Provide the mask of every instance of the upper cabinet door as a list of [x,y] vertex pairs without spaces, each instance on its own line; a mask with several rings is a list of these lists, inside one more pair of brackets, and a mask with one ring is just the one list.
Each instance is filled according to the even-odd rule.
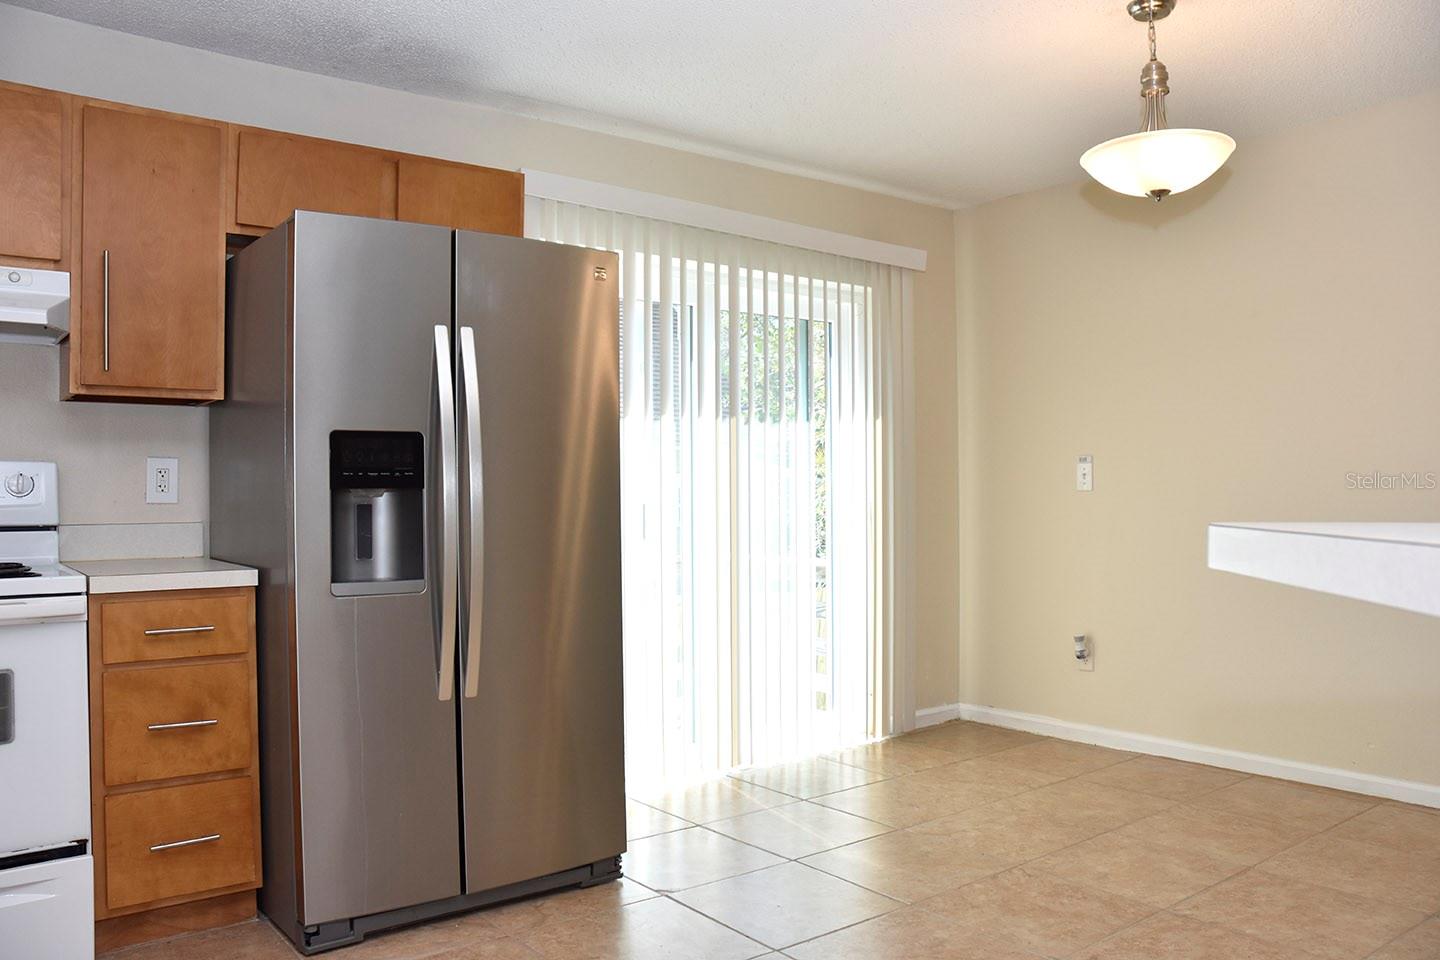
[[55,263],[64,259],[64,182],[66,169],[65,116],[66,100],[59,94],[0,87],[0,166],[4,179],[0,195],[0,259],[23,262],[36,261]]
[[72,325],[72,390],[80,395],[208,401],[223,397],[224,254],[224,128],[219,124],[86,104],[82,114],[82,234],[80,248],[80,322]]
[[379,151],[334,142],[243,128],[238,131],[235,182],[235,220],[238,227],[270,229],[288,219],[296,209],[395,219],[396,175],[395,160]]
[[403,156],[399,161],[397,219],[441,225],[463,230],[523,236],[524,202],[523,174],[516,172]]

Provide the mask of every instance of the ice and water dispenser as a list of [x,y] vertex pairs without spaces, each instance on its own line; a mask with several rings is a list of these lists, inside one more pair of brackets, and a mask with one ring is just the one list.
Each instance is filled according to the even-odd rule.
[[417,432],[379,431],[333,431],[330,436],[330,454],[332,595],[349,596],[422,592],[425,585],[424,540],[425,466],[423,435]]

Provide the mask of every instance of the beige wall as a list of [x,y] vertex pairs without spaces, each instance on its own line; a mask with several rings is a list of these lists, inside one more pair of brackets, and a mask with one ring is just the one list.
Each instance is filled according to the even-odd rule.
[[[507,168],[526,167],[655,192],[928,250],[930,269],[916,279],[916,368],[919,447],[916,497],[926,510],[919,537],[917,567],[919,651],[918,704],[928,706],[954,702],[958,688],[955,568],[958,545],[956,459],[954,237],[950,211],[827,183],[482,108],[351,83],[147,40],[0,5],[0,78],[170,110]],[[54,405],[53,395],[20,401],[0,382],[0,437],[35,412],[32,404]],[[85,455],[70,438],[84,436],[83,429],[56,437],[55,456],[68,476],[77,473]],[[70,498],[104,503],[110,481],[95,477],[73,483]],[[115,435],[116,444],[131,445],[182,427],[136,425]],[[89,415],[65,412],[66,422],[83,424]]]
[[[61,522],[68,525],[195,523],[208,517],[208,415],[202,408],[132,404],[58,402],[58,351],[53,347],[0,342],[0,459],[55,460],[59,466]],[[149,456],[174,456],[181,462],[178,504],[145,505],[145,458]]]
[[[956,216],[960,255],[964,568],[963,700],[1360,772],[1440,784],[1440,620],[1207,570],[1205,524],[1218,520],[1440,520],[1440,492],[1347,490],[1347,472],[1440,472],[1440,178],[1440,92],[1270,136],[1243,140],[1228,167],[1206,185],[1157,205],[1078,183],[1007,199]],[[1095,637],[1096,671],[1076,671],[1068,638],[1079,631]],[[1095,456],[1095,492],[1074,491],[1075,457]]]

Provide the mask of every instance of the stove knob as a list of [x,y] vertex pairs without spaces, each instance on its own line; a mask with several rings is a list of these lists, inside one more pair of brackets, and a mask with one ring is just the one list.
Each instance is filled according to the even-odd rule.
[[5,478],[5,489],[12,497],[23,498],[27,496],[35,489],[35,477],[22,473],[16,473]]

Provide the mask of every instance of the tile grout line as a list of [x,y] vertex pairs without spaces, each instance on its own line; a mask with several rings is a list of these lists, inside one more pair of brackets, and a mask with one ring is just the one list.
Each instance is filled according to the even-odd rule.
[[[1123,787],[1119,787],[1093,780],[1086,780],[1085,778],[1098,772],[1107,769],[1147,756],[1146,754],[1123,751],[1131,755],[1106,764],[1065,777],[1049,783],[1020,790],[1008,796],[984,803],[961,809],[954,814],[948,814],[944,816],[951,816],[971,810],[977,810],[1015,799],[1015,798],[1064,783],[1078,782],[1089,783],[1095,786],[1119,791],[1123,793],[1130,793],[1155,799],[1170,801],[1170,806],[1153,814],[1142,817],[1092,835],[1073,843],[1008,866],[1001,869],[966,882],[951,888],[913,902],[897,901],[900,905],[894,909],[901,909],[905,906],[914,906],[933,914],[933,911],[923,906],[924,902],[955,889],[959,889],[972,884],[1033,864],[1037,861],[1080,845],[1120,831],[1133,824],[1140,821],[1178,807],[1188,807],[1192,805],[1193,801],[1254,778],[1254,775],[1248,774],[1241,771],[1232,771],[1225,768],[1213,768],[1238,775],[1235,780],[1228,783],[1198,792],[1182,799]],[[1349,820],[1361,815],[1379,804],[1378,799],[1376,802],[1329,827],[1313,832],[1256,863],[1243,865],[1231,860],[1230,862],[1241,868],[1237,871],[1222,878],[1200,890],[1166,907],[1155,909],[1143,917],[1132,923],[1113,931],[1102,940],[1108,939],[1129,928],[1161,914],[1167,914],[1178,917],[1183,917],[1183,915],[1174,913],[1173,908],[1188,900],[1201,895],[1219,885],[1254,871],[1259,865],[1280,854],[1338,827]],[[888,775],[881,771],[875,771],[867,770],[867,772],[879,774],[879,779],[867,783],[815,795],[811,797],[801,797],[778,790],[774,791],[789,796],[794,797],[797,802],[814,802],[820,798],[855,789],[860,789],[864,787],[883,782],[897,782],[924,773],[929,770],[933,770],[971,761],[983,759],[993,759],[1002,754],[1038,743],[1049,742],[1068,742],[1043,737],[1030,742],[1000,749],[956,758],[919,770],[912,770],[904,774]],[[823,868],[803,862],[803,858],[784,857],[785,861],[799,864],[818,871],[841,881],[890,899],[895,899],[889,895],[858,883],[850,879],[837,874],[833,874]],[[907,827],[899,827],[878,820],[874,820],[831,807],[826,808],[830,809],[866,820],[888,828],[887,833],[876,835],[879,837],[902,831],[909,831],[915,828],[945,817],[934,818],[920,821]],[[822,853],[839,850],[877,837],[871,837],[861,839],[821,850],[805,856],[816,856]],[[809,939],[814,940],[843,930],[879,917],[895,911],[891,910],[871,918],[837,928]],[[1236,813],[1228,814],[1244,821],[1260,823],[1268,822]],[[1042,872],[1064,883],[1073,885],[1072,881],[1054,874],[1042,869]],[[740,782],[773,790],[772,788],[742,780]],[[1142,907],[1150,907],[1150,904],[1143,904],[1130,898],[1123,898],[1128,899]],[[813,759],[829,762],[841,762],[821,757]],[[721,820],[735,819],[748,814],[740,814],[735,817],[721,818]],[[710,832],[725,836],[715,829]],[[1020,770],[1029,770],[1025,767],[1016,767]],[[745,843],[736,838],[729,837],[738,842]],[[774,855],[781,856],[771,851],[765,851]],[[998,763],[1004,764],[1004,760],[997,760]],[[822,803],[817,803],[816,806],[826,806]],[[1244,931],[1235,931],[1247,936]],[[1208,767],[1200,763],[1198,767]],[[940,753],[945,751],[934,750],[934,752]],[[1163,847],[1170,846],[1165,844],[1159,844]],[[1175,761],[1180,764],[1186,761]],[[776,807],[771,807],[766,809],[776,809]],[[807,940],[800,943],[811,942]],[[751,811],[753,813],[762,811]],[[757,871],[746,871],[750,873]],[[1218,811],[1224,813],[1227,811]],[[756,847],[763,850],[764,848]],[[756,845],[746,844],[752,846]]]
[[[1367,807],[1308,837],[1275,853],[1254,865],[1251,869],[1258,869],[1265,863],[1303,844],[1329,833],[1350,822],[1372,811],[1386,802],[1382,798],[1375,798],[1376,802]],[[1405,904],[1398,903],[1383,897],[1356,894],[1351,891],[1344,890],[1319,881],[1306,879],[1298,882],[1308,883],[1334,892],[1353,897],[1359,896],[1379,901],[1391,906],[1403,909],[1407,909],[1417,913],[1423,913],[1423,911]],[[1383,851],[1387,849],[1382,845],[1363,840],[1340,837],[1338,839],[1363,845]],[[1296,879],[1280,874],[1266,872],[1268,875],[1291,880]],[[1381,947],[1388,946],[1391,940]],[[1438,912],[1431,916],[1440,916]],[[1421,920],[1422,925],[1427,920]],[[1355,796],[1364,796],[1356,793]],[[1396,939],[1404,933],[1397,935]]]
[[[701,823],[694,826],[721,837],[753,848],[774,856],[781,857],[783,862],[769,865],[705,883],[675,891],[656,891],[660,896],[680,905],[702,917],[730,930],[752,942],[758,943],[765,947],[767,952],[773,952],[780,953],[784,950],[840,931],[884,916],[908,905],[905,901],[899,900],[871,889],[846,878],[837,876],[812,865],[802,862],[802,858],[787,857],[783,855],[737,838],[729,836],[711,828],[706,823]],[[830,878],[891,901],[895,906],[871,917],[867,917],[803,940],[780,947],[767,944],[725,923],[721,920],[677,899],[673,894],[680,893],[723,882],[740,877],[747,876],[780,866],[786,863],[793,864],[811,870]],[[833,791],[828,794],[817,794],[816,796],[824,796],[877,783],[900,779],[911,774],[895,776],[881,774],[880,779],[868,783]],[[863,817],[843,811],[836,810],[835,812],[855,817],[869,823],[873,823],[886,828],[886,832],[876,836],[883,836],[898,829],[882,822]],[[738,819],[739,817],[793,805],[794,804],[778,804],[772,807],[766,807],[747,813],[725,818],[721,818],[709,823],[717,823],[726,820]],[[784,793],[784,791],[774,790],[773,792],[780,793],[786,796],[794,797],[795,802],[810,802],[810,798],[796,797],[792,794]],[[837,849],[850,844],[842,844],[835,847],[829,848],[815,853],[826,852],[831,849]],[[759,786],[763,789],[774,789],[758,784],[749,784],[753,786]],[[821,804],[815,804],[828,810],[833,810],[833,808],[825,807]],[[957,758],[954,762],[964,762],[964,759]],[[862,838],[862,840],[852,841],[852,843],[857,843],[869,838]],[[672,816],[677,815],[661,810]],[[641,805],[649,805],[637,800]],[[810,856],[817,855],[812,853],[804,856]],[[731,779],[727,774],[724,779]],[[936,766],[943,766],[949,764],[939,764]],[[866,770],[867,773],[876,772]],[[782,956],[789,956],[783,953]],[[746,783],[750,781],[740,781]]]
[[1364,960],[1371,960],[1379,955],[1385,950],[1410,934],[1440,917],[1440,912],[1426,917],[1413,926],[1400,932],[1394,937],[1379,946],[1373,951],[1365,955]]
[[714,923],[763,948],[764,952],[753,955],[745,960],[754,960],[759,957],[763,957],[766,953],[777,952],[779,948],[771,946],[705,913],[690,905],[676,899],[668,893],[660,893],[661,897],[710,922]]
[[[1183,915],[1174,913],[1173,908],[1186,901],[1200,895],[1217,886],[1243,875],[1248,872],[1254,869],[1256,865],[1251,865],[1239,871],[1223,878],[1195,893],[1183,898],[1175,903],[1165,907],[1159,908],[1146,916],[1138,919],[1131,923],[1121,927],[1102,938],[1087,945],[1083,946],[1076,951],[1072,952],[1071,956],[1078,952],[1106,941],[1112,939],[1125,931],[1130,929],[1163,914],[1166,914],[1184,919],[1194,919],[1184,917]],[[1160,812],[1167,812],[1177,807],[1182,807],[1189,806],[1189,801],[1207,796],[1255,777],[1249,774],[1243,774],[1241,778],[1233,782],[1211,790],[1203,791],[1195,796],[1187,799],[1176,801],[1174,805],[1166,810]],[[1080,843],[1085,843],[1103,836],[1120,831],[1131,825],[1145,819],[1150,819],[1147,817],[1143,817],[1138,820],[1118,827],[1082,841]],[[1079,843],[1053,851],[1051,854],[1045,854],[1021,865],[1027,865],[1035,860],[1041,859],[1045,856],[1049,856],[1063,851],[1079,845]],[[1074,885],[1074,882],[1046,871],[1042,870],[1045,874],[1066,883]],[[1238,814],[1229,814],[1244,820],[1259,823],[1265,822]],[[1317,833],[1298,841],[1295,845],[1305,842],[1319,834]],[[1126,896],[1125,899],[1138,903],[1140,902]],[[1250,936],[1242,931],[1235,931],[1243,935]],[[1148,904],[1141,904],[1144,906],[1151,906]],[[1164,844],[1159,844],[1162,846],[1169,846]],[[1291,847],[1285,847],[1286,851]],[[1097,768],[1101,770],[1107,768]],[[1219,770],[1225,768],[1215,768]],[[1176,761],[1180,763],[1185,761]],[[1234,929],[1228,927],[1225,929]],[[1142,754],[1138,756],[1146,756]],[[1159,815],[1158,811],[1155,815]],[[1221,923],[1220,926],[1225,926]]]
[[[1165,907],[1159,908],[1156,912],[1145,918],[1118,930],[1097,942],[1101,942],[1112,937],[1120,932],[1146,920],[1150,919],[1159,914],[1163,913],[1182,918],[1194,920],[1196,918],[1189,918],[1182,914],[1175,913],[1174,908],[1188,901],[1200,896],[1221,885],[1256,870],[1263,863],[1295,847],[1307,842],[1324,833],[1362,814],[1372,808],[1367,807],[1366,809],[1358,812],[1340,821],[1332,826],[1313,833],[1305,837],[1267,857],[1253,864],[1244,866],[1241,870],[1222,878],[1211,884]],[[1132,824],[1127,824],[1110,831],[1109,830],[1076,844],[1054,851],[1050,854],[1046,854],[1041,856],[1049,856],[1063,851],[1098,838],[1124,829]],[[1228,815],[1239,817],[1241,819],[1258,823],[1267,823],[1256,818],[1244,816],[1245,815],[1232,813]],[[1197,796],[1202,797],[1234,785],[1244,781],[1240,780],[1212,791],[1205,791]],[[1254,939],[1261,939],[1256,938],[1244,931],[1229,927],[1221,922],[1216,924],[1246,936],[1250,936]],[[1067,883],[1074,883],[1065,878],[1051,873],[1042,869],[1042,871],[1048,875]],[[1189,806],[1185,801],[1178,801],[1174,806]],[[1253,779],[1253,776],[1248,775],[1243,779]],[[1034,860],[1025,862],[1026,864],[1034,862]],[[1165,844],[1159,844],[1162,846],[1169,846]],[[1132,821],[1133,824],[1140,821]],[[1324,886],[1321,883],[1316,886]],[[1326,889],[1334,889],[1332,888],[1326,887]],[[1199,922],[1207,922],[1205,921],[1196,921]],[[1148,817],[1140,819],[1148,819]],[[1034,858],[1037,860],[1042,858]]]
[[[1161,914],[1167,914],[1174,917],[1195,922],[1206,923],[1212,923],[1225,929],[1264,943],[1274,943],[1265,939],[1257,937],[1244,930],[1239,929],[1218,921],[1205,921],[1192,917],[1188,917],[1184,914],[1176,913],[1174,908],[1203,895],[1217,887],[1250,873],[1256,871],[1261,864],[1295,847],[1307,842],[1324,833],[1341,825],[1346,822],[1359,816],[1373,808],[1373,806],[1357,812],[1329,827],[1313,833],[1305,837],[1267,857],[1253,864],[1247,866],[1235,873],[1222,878],[1211,884],[1165,907],[1159,909],[1155,912],[1146,917],[1118,929],[1095,943],[1101,943],[1114,937],[1122,932]],[[1239,814],[1229,814],[1248,821],[1264,823],[1256,818],[1249,817]],[[1221,787],[1213,791],[1208,791],[1198,796],[1205,796],[1227,787]],[[1176,805],[1181,806],[1187,805],[1182,801]],[[1046,871],[1047,875],[1056,876]],[[1248,775],[1246,779],[1254,778]],[[1316,886],[1325,886],[1322,884],[1316,884]],[[1107,831],[1108,834],[1116,831]],[[1324,888],[1333,890],[1333,888],[1326,887]],[[1124,826],[1116,829],[1124,829]],[[1064,878],[1056,878],[1064,881]],[[1096,837],[1107,835],[1101,834]],[[1230,784],[1226,786],[1232,786],[1235,784]],[[1238,783],[1243,781],[1235,781]]]
[[[952,814],[947,814],[941,817],[921,821],[908,827],[892,827],[890,833],[903,832],[908,832],[927,823],[932,823],[940,819],[944,819],[949,816],[956,816],[971,811],[983,809],[987,807],[1010,801],[1025,794],[1034,792],[1052,787],[1062,783],[1066,783],[1076,781],[1090,773],[1126,762],[1136,757],[1129,757],[1122,760],[1086,771],[1045,784],[1038,786],[1020,790],[1013,794],[1000,798],[970,807],[964,808]],[[1027,866],[1035,861],[1097,838],[1124,828],[1131,824],[1127,823],[1111,829],[1082,839],[1073,844],[1071,844],[1040,854],[1035,857],[1004,867],[991,873],[985,874],[929,896],[915,901],[900,901],[906,906],[915,906],[921,909],[925,909],[928,914],[934,912],[921,906],[925,901],[944,894],[991,878],[1018,868],[1023,866]],[[892,899],[898,899],[879,891],[873,889],[848,878],[843,877],[837,874],[830,873],[823,868],[809,864],[802,864],[826,873],[838,879],[845,881],[882,896],[886,896]],[[865,842],[865,840],[859,840],[844,844],[823,852],[831,852],[831,850],[837,850],[860,843]],[[990,754],[985,754],[980,756],[993,756],[996,753],[1006,752],[1006,750],[1018,748],[1005,748]],[[1115,789],[1124,792],[1139,793],[1139,791],[1127,791],[1112,787],[1108,787],[1105,789]],[[1059,881],[1075,885],[1070,881],[1064,878],[1056,877]],[[1157,799],[1164,799],[1168,800],[1172,798],[1156,798],[1152,795],[1148,794],[1140,794],[1140,795]],[[1172,801],[1172,807],[1182,805],[1181,801]],[[1044,871],[1047,876],[1055,876],[1046,871]],[[979,755],[968,759],[980,759]],[[1023,744],[1020,746],[1028,746],[1032,744]],[[819,853],[810,855],[815,857]],[[1147,904],[1140,904],[1143,906],[1150,906]],[[1100,784],[1096,784],[1096,786],[1105,786]],[[917,773],[921,773],[925,771],[917,771]],[[965,760],[955,762],[966,762]],[[881,836],[885,836],[889,834],[882,834]],[[912,776],[915,774],[909,774],[908,776]],[[1111,749],[1109,748],[1099,748],[1102,749]],[[875,838],[865,838],[868,839],[877,839]],[[904,779],[902,777],[895,779]],[[1133,823],[1139,821],[1130,821]],[[928,834],[919,834],[925,836]],[[1139,819],[1147,819],[1143,817]]]
[[[954,891],[973,884],[981,882],[1023,867],[1028,866],[1043,858],[1056,854],[1107,835],[1118,832],[1135,823],[1148,818],[1148,816],[1139,818],[1139,819],[1096,834],[1076,842],[1039,855],[974,879],[960,884],[955,887],[909,903],[907,905],[916,907],[937,916],[943,916],[924,906],[925,901],[936,899],[934,898]],[[1027,793],[1031,793],[1054,786],[1061,783],[1076,782],[1077,781],[1089,783],[1093,783],[1093,781],[1085,781],[1083,778],[1100,770],[1107,769],[1140,757],[1148,756],[1144,754],[1134,754],[1133,756],[1094,768],[1094,769],[1070,776],[1050,783],[1020,791],[1008,797],[995,800],[966,809],[969,810],[977,810],[989,806],[1007,801],[1023,795]],[[1107,788],[1119,790],[1123,792],[1130,792],[1149,797],[1172,801],[1171,807],[1165,809],[1168,811],[1176,807],[1187,806],[1189,800],[1197,799],[1214,793],[1250,779],[1254,779],[1253,775],[1242,773],[1240,777],[1230,783],[1208,790],[1203,791],[1185,800],[1176,800],[1170,797],[1163,797],[1153,794],[1146,793],[1136,790],[1125,790],[1124,788],[1112,787]],[[1078,949],[1085,949],[1087,947],[1111,938],[1128,929],[1161,914],[1170,914],[1174,916],[1182,916],[1173,913],[1171,908],[1191,898],[1187,897],[1168,907],[1156,908],[1150,913],[1141,918],[1114,931],[1099,940]],[[1253,869],[1255,865],[1250,865],[1235,873],[1223,878],[1222,879],[1191,896],[1197,896],[1219,884],[1235,878]],[[1041,872],[1063,883],[1073,886],[1078,886],[1074,882],[1064,877],[1059,876],[1042,869]],[[923,821],[906,828],[896,828],[896,830],[910,830],[925,823],[934,822],[934,820]],[[1142,903],[1131,898],[1122,896],[1122,898],[1143,907],[1149,907],[1152,905]],[[1324,832],[1323,830],[1297,841],[1297,845],[1306,841]],[[1255,822],[1263,822],[1238,814],[1231,814],[1244,820]],[[1019,749],[1017,748],[1006,748],[1006,749],[979,756],[993,756],[997,753],[1003,753],[1010,749]],[[1155,816],[1166,811],[1159,811],[1149,816]],[[1353,816],[1358,816],[1365,811],[1360,811]],[[1098,786],[1107,786],[1109,785],[1095,783]],[[1111,895],[1121,896],[1116,893]],[[977,757],[970,759],[979,759],[978,755]],[[1175,761],[1183,763],[1186,761]],[[961,813],[966,812],[962,809]],[[1284,849],[1290,849],[1290,846]],[[872,891],[878,893],[880,891]]]

